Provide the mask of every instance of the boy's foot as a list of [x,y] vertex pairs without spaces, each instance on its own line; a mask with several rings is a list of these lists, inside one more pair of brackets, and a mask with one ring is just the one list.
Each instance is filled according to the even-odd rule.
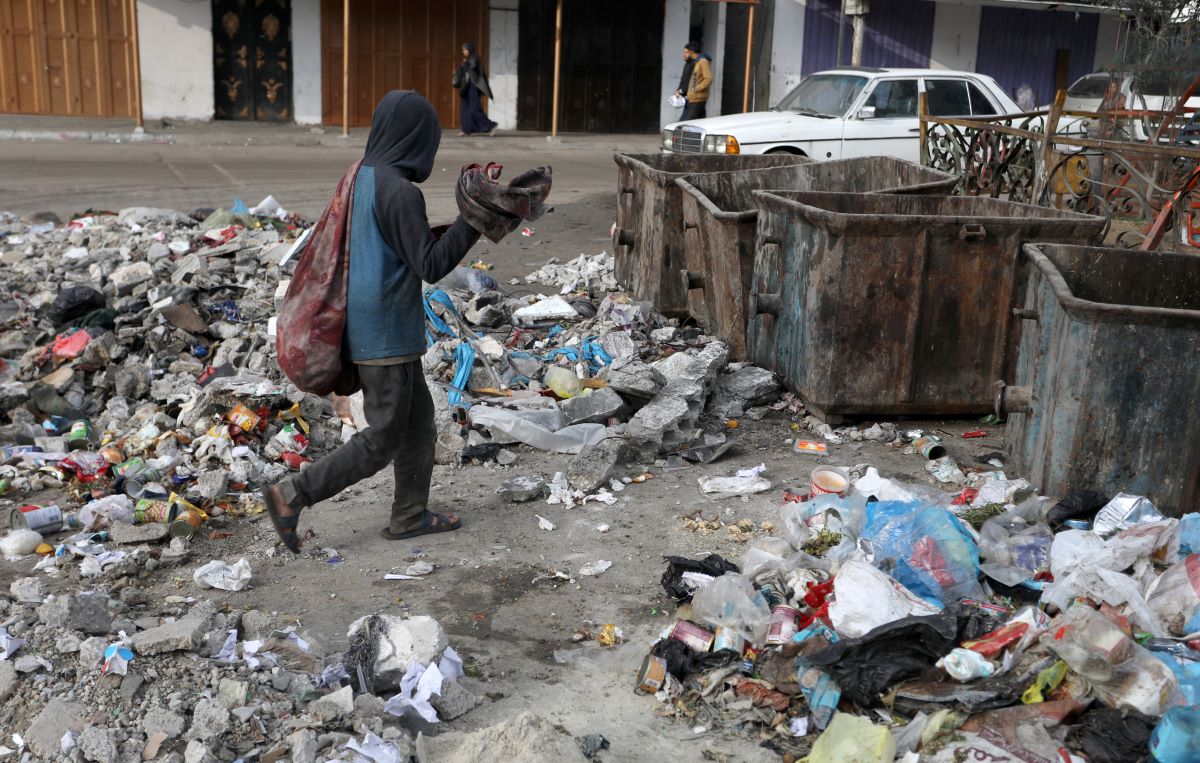
[[427,511],[423,515],[420,525],[417,529],[403,533],[393,533],[390,528],[384,528],[380,533],[383,538],[389,540],[402,540],[432,534],[452,531],[461,528],[461,520],[454,514],[443,514]]
[[280,487],[277,483],[264,492],[263,496],[269,516],[276,531],[284,545],[294,554],[298,554],[300,550],[300,540],[296,532],[301,510],[293,509],[283,498]]

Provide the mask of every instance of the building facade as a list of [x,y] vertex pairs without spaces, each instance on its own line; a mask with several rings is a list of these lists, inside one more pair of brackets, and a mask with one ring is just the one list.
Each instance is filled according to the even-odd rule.
[[[134,3],[145,119],[230,119],[340,125],[343,107],[343,0],[0,0],[0,113],[130,117],[134,111]],[[378,97],[391,88],[417,89],[433,102],[446,126],[458,125],[458,100],[449,83],[463,41],[477,44],[494,93],[487,110],[502,129],[549,131],[552,105],[556,0],[350,0],[350,122],[366,126]],[[713,0],[563,0],[559,129],[568,132],[652,132],[679,116],[667,99],[679,84],[684,44],[696,39],[715,60],[709,115],[742,111],[749,10],[746,4]],[[867,66],[922,66],[980,71],[995,77],[1010,94],[1027,85],[1038,105],[1051,101],[1056,88],[1113,60],[1121,20],[1089,6],[1019,0],[849,0],[856,10],[866,10],[860,62]],[[761,0],[755,9],[750,60],[750,109],[768,108],[808,73],[850,62],[853,31],[841,0]]]

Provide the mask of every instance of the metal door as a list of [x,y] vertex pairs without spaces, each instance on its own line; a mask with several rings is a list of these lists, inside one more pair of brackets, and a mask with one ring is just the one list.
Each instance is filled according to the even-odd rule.
[[213,0],[215,116],[219,119],[270,121],[292,121],[291,54],[291,0]]

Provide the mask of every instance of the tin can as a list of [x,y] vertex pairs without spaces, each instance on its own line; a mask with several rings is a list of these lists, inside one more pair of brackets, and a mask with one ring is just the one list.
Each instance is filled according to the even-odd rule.
[[812,496],[827,494],[842,496],[846,493],[850,485],[849,475],[842,469],[826,466],[821,466],[812,470],[810,481]]
[[714,634],[701,626],[686,620],[678,620],[668,633],[669,637],[683,643],[695,651],[702,653],[708,652],[713,644]]
[[47,506],[27,505],[13,509],[10,515],[10,529],[29,529],[44,535],[60,532],[63,525],[63,513],[57,505],[51,504]]
[[169,525],[169,533],[171,537],[187,540],[191,540],[199,530],[202,524],[202,518],[199,512],[190,509],[179,512]]
[[801,615],[800,611],[790,606],[782,605],[771,608],[771,619],[766,638],[766,645],[781,645],[790,642],[798,631],[798,626]]
[[227,419],[233,424],[246,432],[250,432],[258,425],[260,418],[255,412],[243,404],[238,403],[227,414]]
[[124,455],[118,447],[110,444],[100,447],[99,454],[109,461],[109,463],[114,465],[121,464],[124,460]]
[[1068,519],[1063,521],[1064,526],[1072,529],[1085,530],[1090,529],[1090,523],[1088,520],[1078,519]]
[[84,419],[72,421],[66,438],[68,450],[74,451],[88,448],[90,444],[92,436],[92,426],[90,422]]
[[637,676],[637,690],[644,693],[653,694],[660,690],[665,684],[668,671],[666,661],[660,657],[653,655],[647,655],[644,659]]
[[134,513],[134,524],[159,523],[169,523],[175,519],[179,511],[178,506],[168,501],[148,499],[141,499],[135,504]]
[[925,435],[913,441],[913,447],[922,456],[929,460],[940,458],[946,455],[946,451],[942,443],[941,438],[935,435]]
[[746,643],[746,638],[736,631],[725,626],[718,626],[715,630],[712,651],[730,650],[734,651],[740,655],[744,650]]

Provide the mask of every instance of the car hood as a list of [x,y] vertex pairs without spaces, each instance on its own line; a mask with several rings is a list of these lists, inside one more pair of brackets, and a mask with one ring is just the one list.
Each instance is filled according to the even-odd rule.
[[842,123],[841,119],[826,119],[792,112],[768,111],[709,118],[669,124],[663,129],[673,129],[682,125],[699,128],[707,134],[727,134],[735,136],[740,142],[748,142],[757,139],[769,140],[782,139],[813,139],[826,132],[840,136]]

